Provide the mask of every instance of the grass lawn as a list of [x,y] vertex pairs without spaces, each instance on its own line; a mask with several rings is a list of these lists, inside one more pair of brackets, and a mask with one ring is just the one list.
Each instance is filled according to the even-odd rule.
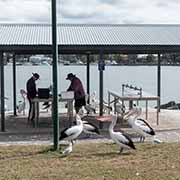
[[116,144],[104,143],[82,143],[74,145],[73,151],[68,157],[64,157],[58,152],[51,151],[49,146],[8,146],[0,146],[0,180],[42,180],[46,179],[53,180],[126,180],[180,180],[180,143],[173,143],[151,144],[147,143],[141,144],[136,144],[137,151],[127,150],[120,156],[117,152],[118,148]]

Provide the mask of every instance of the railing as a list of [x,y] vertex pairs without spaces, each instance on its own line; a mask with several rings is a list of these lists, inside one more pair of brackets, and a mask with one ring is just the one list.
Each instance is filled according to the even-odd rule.
[[142,88],[139,88],[136,86],[131,85],[127,84],[122,84],[122,96],[124,96],[125,88],[133,89],[134,91],[138,91],[137,94],[138,95],[141,97],[142,95]]
[[[143,94],[142,94],[139,96],[135,95],[137,96],[121,96],[114,92],[110,91],[108,91],[108,106],[110,106],[113,102],[114,104],[114,111],[116,111],[116,103],[120,100],[122,104],[123,107],[125,103],[123,102],[127,101],[129,102],[129,108],[131,108],[130,106],[131,106],[130,102],[137,101],[137,102],[140,101],[145,101],[146,103],[146,119],[148,119],[148,101],[157,101],[157,125],[159,125],[159,97],[157,96],[143,96]],[[112,99],[113,97],[113,101]],[[110,111],[109,112],[110,114]]]

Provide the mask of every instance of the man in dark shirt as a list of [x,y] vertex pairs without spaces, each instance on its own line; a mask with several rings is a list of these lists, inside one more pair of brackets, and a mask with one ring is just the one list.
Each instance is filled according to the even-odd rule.
[[85,96],[85,94],[83,86],[81,80],[71,73],[70,72],[67,76],[66,80],[70,80],[71,82],[71,83],[68,89],[66,90],[69,91],[74,91],[75,104],[74,105],[76,112],[77,113],[78,113],[81,107],[86,105]]
[[27,91],[27,98],[29,102],[29,110],[28,119],[28,123],[29,121],[33,121],[33,120],[35,116],[35,111],[32,101],[32,99],[36,97],[37,94],[36,85],[35,81],[39,79],[39,74],[35,73],[33,73],[33,76],[28,80],[26,85]]

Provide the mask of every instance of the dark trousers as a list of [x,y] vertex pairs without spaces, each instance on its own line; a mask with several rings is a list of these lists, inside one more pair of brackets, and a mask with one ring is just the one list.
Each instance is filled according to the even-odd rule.
[[28,118],[28,122],[31,121],[33,121],[35,117],[35,108],[34,104],[31,100],[31,98],[27,97],[27,98],[29,102],[29,109]]
[[86,104],[85,96],[82,97],[77,99],[75,99],[75,104],[74,105],[76,113],[78,113],[82,106],[85,106]]

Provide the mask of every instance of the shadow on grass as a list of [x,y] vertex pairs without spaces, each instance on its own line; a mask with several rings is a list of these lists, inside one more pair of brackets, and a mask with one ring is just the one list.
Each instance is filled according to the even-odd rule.
[[26,152],[28,153],[22,152],[24,153],[20,153],[15,155],[14,154],[1,157],[0,156],[0,160],[13,160],[17,159],[30,157],[35,156],[41,153],[42,152]]
[[[73,149],[76,151],[74,151],[66,156],[65,157],[62,153],[62,150],[68,146],[65,144],[61,144],[59,148],[59,150],[55,150],[53,146],[45,146],[39,149],[27,148],[27,152],[26,150],[19,151],[15,150],[15,151],[8,154],[4,153],[2,155],[0,158],[0,160],[6,160],[13,159],[11,160],[27,158],[32,158],[36,156],[38,157],[40,155],[54,158],[58,157],[60,158],[64,158],[69,156],[72,158],[79,159],[84,158],[91,159],[92,157],[95,158],[101,158],[105,159],[110,158],[115,158],[119,156],[127,156],[132,154],[134,153],[130,150],[124,151],[120,154],[118,151],[115,150],[111,150],[113,151],[107,149],[107,152],[106,149],[99,149],[96,151],[93,150],[93,153],[90,148],[89,150],[83,149],[82,150],[77,148]],[[104,144],[108,146],[110,145],[108,144]]]
[[113,157],[111,158],[118,156],[128,156],[133,154],[133,153],[129,151],[120,153],[118,152],[113,151],[115,152],[110,152],[98,153],[94,153],[90,155],[94,156],[107,158],[106,157],[106,155],[109,159],[109,157]]
[[[82,154],[75,152],[68,155],[69,156],[72,158],[76,159],[80,159],[78,160],[86,158],[87,159],[108,159],[120,157],[129,156],[133,154],[134,153],[130,151],[121,153],[121,154],[118,152],[114,151],[112,152],[97,152],[97,153],[95,152],[91,153],[89,152],[85,154]],[[63,158],[68,156],[65,156],[61,155],[60,157]]]

